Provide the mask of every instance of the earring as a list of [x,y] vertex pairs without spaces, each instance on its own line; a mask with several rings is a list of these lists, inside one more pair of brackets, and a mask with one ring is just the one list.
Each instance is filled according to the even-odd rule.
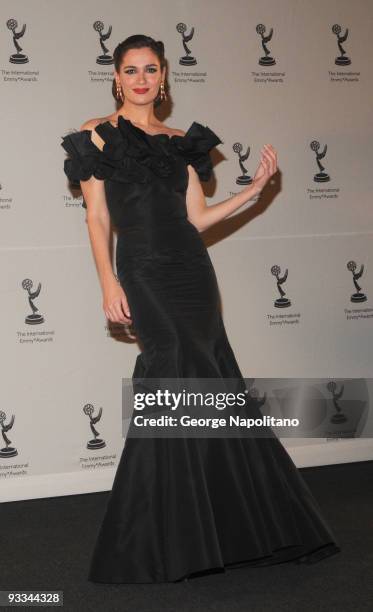
[[161,103],[164,99],[165,101],[167,100],[167,96],[165,92],[164,83],[162,80],[160,87],[160,97]]
[[117,81],[116,84],[116,96],[118,100],[120,100],[119,99],[123,101],[123,94],[121,86]]

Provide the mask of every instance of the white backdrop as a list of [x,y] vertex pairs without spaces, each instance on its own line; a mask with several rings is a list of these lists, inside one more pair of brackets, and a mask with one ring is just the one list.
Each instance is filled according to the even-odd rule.
[[[64,154],[60,137],[78,128],[86,119],[108,115],[115,109],[111,91],[113,65],[96,63],[102,51],[94,23],[102,20],[104,33],[113,26],[106,43],[109,57],[117,44],[131,34],[144,33],[165,41],[171,104],[162,119],[168,125],[186,130],[194,120],[210,127],[224,142],[214,151],[215,179],[205,187],[208,204],[222,201],[242,188],[235,180],[242,173],[233,145],[241,142],[243,154],[250,146],[250,154],[244,163],[246,175],[254,175],[263,143],[271,142],[279,154],[280,177],[254,205],[252,201],[231,218],[209,230],[204,236],[218,277],[227,332],[243,373],[261,389],[261,378],[331,378],[349,394],[349,379],[361,379],[352,389],[364,403],[364,438],[283,440],[298,466],[373,459],[373,445],[369,395],[373,353],[372,144],[373,8],[371,0],[251,0],[204,0],[161,0],[155,5],[143,0],[134,3],[116,0],[82,2],[41,0],[2,1],[0,10],[3,35],[0,40],[1,100],[0,230],[1,238],[1,393],[0,484],[2,501],[110,489],[123,441],[121,434],[121,378],[131,376],[139,347],[123,338],[119,328],[109,333],[101,305],[102,296],[90,248],[81,194],[71,191],[63,171]],[[96,414],[102,406],[102,417],[96,426],[107,446],[94,452],[85,446],[92,436],[84,405],[92,404]],[[288,276],[282,287],[291,303],[286,309],[274,306],[279,294],[271,268],[276,264]],[[32,280],[31,292],[42,288],[33,301],[44,321],[31,325],[24,320],[32,313],[23,280]],[[179,62],[185,54],[177,24],[195,32],[188,45],[196,63],[188,67]],[[319,169],[311,142],[318,141],[320,153],[328,146],[322,162],[329,181],[315,181]],[[358,302],[350,302],[355,289],[348,263],[353,261],[362,272]],[[273,65],[259,64],[264,55],[259,24],[265,26],[264,37],[274,29],[266,51]],[[349,30],[340,52],[337,38]]]

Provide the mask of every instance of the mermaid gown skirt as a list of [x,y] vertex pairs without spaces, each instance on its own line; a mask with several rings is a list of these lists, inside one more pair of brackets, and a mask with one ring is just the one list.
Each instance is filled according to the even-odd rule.
[[[317,503],[295,465],[277,437],[127,437],[92,556],[89,574],[90,581],[109,583],[139,583],[172,582],[191,575],[245,565],[264,565],[294,560],[312,563],[341,551]],[[94,145],[88,129],[65,136],[62,144],[69,155],[65,162],[65,172],[73,184],[93,176],[104,181],[109,212],[118,232],[116,263],[118,278],[126,294],[134,326],[141,348],[135,364],[133,379],[187,379],[206,378],[243,379],[227,337],[219,306],[219,295],[216,277],[208,252],[197,230],[187,219],[185,196],[188,182],[187,164],[193,165],[201,180],[208,180],[212,170],[209,151],[222,141],[209,129],[194,121],[184,136],[149,135],[119,115],[118,128],[106,121],[95,128],[106,144],[102,152]]]

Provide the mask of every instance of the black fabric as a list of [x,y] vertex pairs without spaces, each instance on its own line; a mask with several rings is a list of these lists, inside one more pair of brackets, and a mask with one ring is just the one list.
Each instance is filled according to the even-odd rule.
[[[316,502],[292,460],[278,439],[274,436],[269,438],[162,438],[144,439],[127,437],[92,558],[88,578],[94,582],[125,583],[176,581],[199,572],[220,570],[226,566],[263,565],[291,560],[311,563],[341,551]],[[69,179],[74,182],[94,176],[105,181],[106,198],[112,220],[119,231],[116,254],[117,274],[127,297],[134,325],[141,347],[132,378],[242,378],[221,317],[216,276],[207,250],[199,233],[187,218],[186,197],[189,163],[195,168],[201,180],[209,180],[212,170],[210,150],[223,141],[208,128],[194,121],[184,136],[150,135],[119,115],[118,128],[107,121],[95,128],[105,143],[102,152],[94,145],[87,130],[64,136],[62,145],[68,153],[64,168]]]

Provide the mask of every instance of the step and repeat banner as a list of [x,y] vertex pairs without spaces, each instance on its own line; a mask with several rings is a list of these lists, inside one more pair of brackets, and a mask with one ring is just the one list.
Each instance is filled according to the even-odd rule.
[[[271,143],[278,151],[279,173],[258,198],[203,234],[218,277],[226,330],[244,376],[250,378],[260,398],[264,379],[276,379],[272,410],[304,417],[308,380],[318,387],[323,406],[317,426],[326,435],[282,440],[298,467],[373,459],[371,399],[372,394],[373,330],[373,125],[371,118],[373,91],[373,4],[368,0],[252,0],[158,1],[96,1],[4,0],[0,7],[2,35],[0,40],[1,128],[0,205],[1,322],[0,495],[3,501],[110,489],[123,444],[122,425],[122,378],[131,378],[139,347],[119,325],[109,324],[103,312],[101,291],[90,247],[82,195],[71,188],[64,173],[61,137],[79,128],[85,120],[112,114],[113,49],[129,35],[144,33],[164,42],[168,64],[169,100],[158,116],[168,126],[186,130],[194,120],[210,127],[224,142],[213,151],[214,177],[204,188],[208,205],[230,198],[253,179],[263,144]],[[301,394],[295,381],[303,379]]]

